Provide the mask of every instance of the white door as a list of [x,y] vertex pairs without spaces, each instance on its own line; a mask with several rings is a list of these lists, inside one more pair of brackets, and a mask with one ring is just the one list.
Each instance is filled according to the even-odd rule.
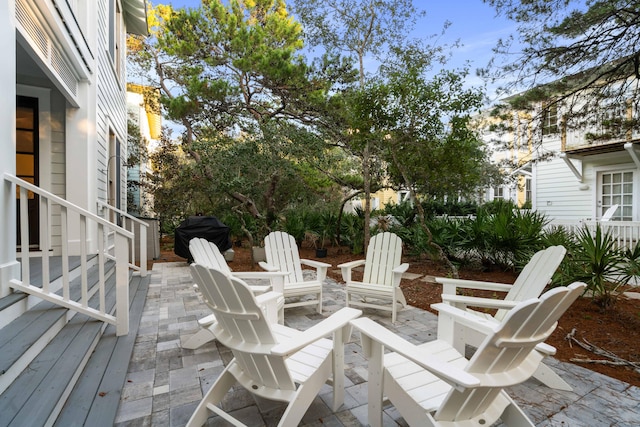
[[597,211],[597,217],[600,218],[605,211],[612,205],[617,204],[620,206],[611,219],[616,220],[631,221],[634,219],[633,210],[633,197],[634,175],[633,170],[620,171],[600,172],[598,181],[599,185],[599,196]]

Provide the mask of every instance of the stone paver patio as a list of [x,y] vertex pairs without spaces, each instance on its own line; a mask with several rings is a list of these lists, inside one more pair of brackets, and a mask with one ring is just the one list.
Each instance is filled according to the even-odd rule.
[[[156,263],[153,268],[149,290],[116,420],[117,426],[184,426],[205,392],[232,357],[230,351],[214,341],[196,350],[183,349],[180,344],[198,330],[197,319],[210,313],[194,288],[187,263]],[[570,392],[551,390],[533,379],[509,389],[509,393],[539,426],[640,426],[640,388],[625,383],[577,366],[552,359],[547,361],[574,389]],[[331,392],[328,386],[315,400],[303,419],[303,426],[367,426],[367,365],[356,334],[346,348],[346,396],[345,403],[335,414],[329,407]],[[435,339],[437,317],[430,312],[410,307],[398,312],[398,321],[392,326],[389,313],[366,309],[364,315],[369,316],[412,342],[422,342]],[[226,409],[249,426],[276,426],[283,405],[268,401],[256,402],[249,393],[237,387],[225,400]],[[323,316],[308,307],[286,309],[285,325],[303,330],[344,306],[344,294],[339,283],[327,279],[325,287]],[[408,425],[391,405],[384,413],[385,426]],[[227,425],[218,418],[211,418],[208,425]]]

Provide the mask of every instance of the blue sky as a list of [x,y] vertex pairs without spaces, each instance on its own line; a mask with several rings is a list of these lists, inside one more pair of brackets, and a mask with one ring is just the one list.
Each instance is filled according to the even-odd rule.
[[[472,72],[467,83],[471,85],[480,85],[481,81],[475,75],[475,69],[486,65],[492,56],[492,49],[498,40],[516,32],[516,24],[501,17],[496,17],[495,10],[481,0],[467,0],[463,1],[455,0],[414,0],[414,4],[418,7],[426,10],[427,16],[416,27],[413,36],[418,37],[426,37],[436,33],[440,33],[445,21],[450,21],[451,25],[441,39],[443,43],[450,43],[459,39],[463,46],[454,51],[447,68],[456,68],[462,66],[466,60],[470,62]],[[152,4],[171,4],[174,8],[185,7],[196,8],[201,4],[201,0],[152,0]]]

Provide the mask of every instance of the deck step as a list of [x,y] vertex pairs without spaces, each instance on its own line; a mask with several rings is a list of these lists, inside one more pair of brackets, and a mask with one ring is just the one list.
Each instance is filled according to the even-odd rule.
[[125,381],[128,368],[136,338],[136,333],[141,320],[150,280],[150,276],[143,278],[134,275],[130,283],[130,294],[133,298],[130,307],[130,334],[120,337],[116,337],[114,325],[108,326],[89,361],[67,401],[55,424],[60,427],[74,425],[97,426],[113,426]]
[[[24,313],[30,308],[41,301],[39,298],[20,291],[14,291],[14,292],[0,299],[0,330]],[[49,267],[50,289],[57,292],[62,286],[62,256],[51,256],[49,262]],[[30,259],[30,284],[37,287],[41,287],[42,279],[42,269],[41,258],[34,257]],[[77,256],[69,256],[69,263],[70,272],[69,279],[72,283],[80,274],[81,258]],[[96,264],[97,256],[91,255],[87,260],[88,271],[92,270]]]
[[[0,426],[43,425],[51,425],[62,411],[63,415],[58,425],[112,425],[117,408],[113,410],[112,420],[108,423],[96,422],[78,422],[81,410],[73,403],[63,411],[67,397],[74,402],[81,401],[82,396],[94,398],[96,393],[90,391],[91,386],[107,387],[113,381],[120,383],[116,394],[119,401],[119,392],[123,385],[131,349],[124,364],[121,381],[113,372],[99,372],[98,366],[104,366],[105,353],[113,361],[126,354],[126,350],[119,350],[128,339],[135,340],[135,335],[115,338],[115,328],[81,314],[76,314],[33,360],[0,397]],[[140,291],[148,282],[149,278],[134,277],[130,284],[130,304],[140,304]],[[108,281],[107,306],[112,307],[115,303],[115,279],[113,275]],[[142,308],[132,307],[132,324],[137,313],[141,314]],[[143,290],[142,305],[146,296],[146,289]],[[92,419],[87,415],[83,415],[86,420]],[[100,405],[108,401],[100,399]],[[79,389],[74,391],[77,381]],[[99,376],[103,377],[100,381],[96,380]]]
[[[37,354],[62,328],[70,316],[68,310],[46,301],[42,301],[20,315],[0,330],[0,373],[0,394],[4,391]],[[70,298],[77,300],[80,296],[80,278],[75,278],[70,285]],[[98,269],[96,265],[88,270],[88,283],[93,284],[97,283],[98,277]],[[107,272],[112,272],[114,263],[110,262],[105,268]]]

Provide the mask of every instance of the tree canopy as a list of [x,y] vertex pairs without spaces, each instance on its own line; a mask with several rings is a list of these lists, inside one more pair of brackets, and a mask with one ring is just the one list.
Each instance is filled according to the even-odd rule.
[[[155,181],[165,209],[192,215],[195,208],[208,213],[212,207],[244,211],[269,225],[288,208],[350,197],[366,189],[375,191],[384,185],[396,188],[410,185],[431,196],[462,194],[452,188],[457,184],[473,189],[486,159],[474,134],[465,129],[469,112],[476,109],[480,91],[462,89],[467,70],[444,71],[435,80],[429,76],[436,64],[443,64],[445,47],[406,39],[408,25],[422,15],[409,0],[399,2],[366,0],[331,2],[296,2],[297,19],[290,14],[284,0],[208,0],[197,9],[177,10],[163,4],[148,10],[152,36],[131,43],[130,58],[151,87],[159,88],[166,117],[183,125],[179,151],[167,141],[155,158],[160,176]],[[412,174],[408,182],[394,165],[396,155]],[[323,52],[312,59],[303,43],[317,43]],[[365,73],[363,62],[371,54],[379,64]],[[170,191],[181,191],[177,205],[171,205]],[[340,9],[350,18],[334,27]]]
[[635,104],[639,101],[637,80],[640,76],[640,5],[637,1],[621,0],[536,0],[532,1],[508,0],[484,0],[499,13],[518,23],[518,35],[500,41],[495,50],[499,58],[509,58],[504,66],[494,67],[494,61],[481,73],[494,81],[507,81],[501,88],[503,94],[521,93],[509,99],[513,105],[520,109],[531,103],[544,102],[547,106],[556,102],[562,109],[568,126],[583,126],[586,120],[590,120],[604,108],[609,109],[614,105],[625,105],[630,101]]

